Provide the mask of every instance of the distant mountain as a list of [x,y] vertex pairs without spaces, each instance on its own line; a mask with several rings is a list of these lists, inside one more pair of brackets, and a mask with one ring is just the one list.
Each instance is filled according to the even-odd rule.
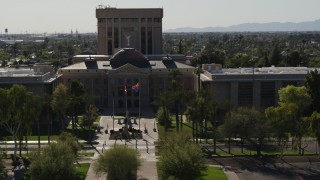
[[279,22],[263,23],[246,23],[237,25],[233,25],[228,27],[216,27],[194,28],[190,27],[171,29],[166,30],[163,32],[245,32],[249,31],[247,32],[279,31],[320,31],[320,19],[313,21],[309,21],[297,23],[287,22],[283,23]]

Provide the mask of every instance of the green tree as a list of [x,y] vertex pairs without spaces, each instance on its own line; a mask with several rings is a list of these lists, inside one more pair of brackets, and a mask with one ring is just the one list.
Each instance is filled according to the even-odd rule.
[[30,173],[32,179],[43,179],[50,180],[71,179],[75,179],[75,168],[73,164],[76,158],[69,145],[65,143],[51,143],[48,147],[44,148],[43,152],[40,154],[36,153],[31,156],[31,160]]
[[300,53],[298,51],[294,51],[290,53],[287,61],[287,65],[290,66],[295,67],[301,64],[301,60]]
[[80,146],[77,141],[77,138],[70,133],[66,132],[62,132],[59,136],[57,140],[58,143],[64,143],[68,145],[71,149],[75,157],[76,155],[77,157],[78,153],[79,149],[80,151]]
[[159,124],[163,126],[164,126],[166,120],[167,122],[167,119],[170,119],[169,115],[168,115],[163,107],[159,107],[157,111],[156,119]]
[[[170,103],[171,99],[170,98],[170,93],[166,92],[163,93],[153,101],[154,106],[155,105],[159,107],[158,108],[162,107],[165,115],[163,116],[165,117],[170,117],[169,114],[168,107]],[[171,119],[165,119],[164,124],[164,128],[166,133],[167,132],[169,127],[169,120]]]
[[[202,90],[201,91],[197,93],[199,94],[193,98],[189,103],[186,109],[185,114],[188,120],[192,122],[193,134],[194,139],[195,138],[197,144],[198,142],[198,138],[201,136],[205,135],[206,143],[208,138],[207,132],[208,128],[207,126],[208,122],[214,121],[213,117],[216,111],[216,106],[213,102],[211,98],[211,94],[206,91]],[[199,131],[199,127],[200,129],[200,134]],[[200,137],[200,141],[201,143],[201,139]]]
[[199,101],[197,101],[197,98],[194,98],[188,105],[185,112],[186,117],[189,122],[192,122],[192,132],[193,138],[192,136],[193,142],[195,139],[197,144],[198,142],[198,124],[201,118],[201,113],[199,109]]
[[204,160],[204,155],[201,151],[199,146],[195,144],[190,141],[190,137],[183,133],[179,133],[179,134],[175,136],[171,136],[166,139],[160,139],[159,143],[160,149],[159,148],[160,155],[158,165],[158,170],[160,179],[168,179],[172,177],[176,179],[187,180],[191,180],[196,179],[202,176],[202,173],[206,168]]
[[17,144],[17,139],[22,133],[22,129],[26,128],[31,127],[32,122],[37,119],[39,114],[39,102],[37,97],[32,93],[27,91],[26,87],[19,85],[14,85],[9,89],[0,89],[0,123],[6,130],[8,132],[12,135],[14,142],[14,159],[16,158]]
[[76,123],[78,119],[78,115],[85,112],[86,98],[86,92],[84,86],[80,82],[76,81],[72,81],[68,90],[68,92],[70,99],[70,105],[69,110],[70,108],[70,113],[72,121],[72,130],[74,134],[75,125],[75,121]]
[[308,118],[310,125],[309,127],[311,131],[317,139],[318,145],[320,145],[320,113],[319,113],[315,111],[312,115]]
[[282,148],[284,147],[289,139],[289,133],[293,128],[293,123],[291,123],[292,119],[296,116],[296,106],[293,104],[281,104],[281,106],[273,107],[268,107],[265,111],[266,118],[267,118],[270,125],[272,134],[278,141],[278,145]]
[[239,137],[243,140],[247,141],[256,147],[257,155],[261,155],[261,148],[263,144],[264,140],[268,135],[269,131],[269,127],[264,118],[260,113],[260,112],[255,109],[251,108],[241,107],[234,110],[230,111],[229,115],[227,115],[225,120],[225,124],[223,124],[223,132],[226,137],[233,137],[237,138]]
[[87,109],[85,115],[83,117],[81,124],[83,127],[87,127],[88,128],[89,136],[89,140],[91,143],[91,128],[96,119],[97,119],[98,115],[98,108],[91,104],[90,104]]
[[301,142],[302,138],[307,132],[307,125],[306,121],[304,121],[303,117],[306,109],[310,106],[311,102],[311,98],[307,91],[307,90],[304,86],[300,87],[296,87],[291,85],[288,86],[280,89],[279,92],[279,106],[289,106],[291,111],[285,111],[284,113],[294,112],[293,116],[292,114],[287,115],[292,118],[290,122],[291,126],[290,132],[293,137],[294,137],[299,149],[299,153],[301,153]]
[[138,169],[141,164],[140,154],[135,150],[127,147],[123,145],[114,145],[114,146],[107,150],[101,155],[99,157],[96,163],[94,163],[94,171],[98,174],[108,173],[107,174],[107,179],[115,180],[130,179],[136,179],[137,177],[137,171]]
[[272,49],[271,55],[269,59],[271,65],[275,65],[276,66],[281,62],[282,58],[281,59],[281,54],[278,44],[276,44],[275,46],[274,44],[273,51]]
[[[5,169],[4,163],[2,159],[0,159],[0,179],[6,179],[7,175],[7,173]],[[0,155],[2,155],[2,153],[0,150]]]
[[176,131],[179,132],[179,106],[181,97],[181,93],[183,93],[179,90],[181,89],[181,85],[179,81],[178,80],[177,76],[181,74],[178,69],[173,69],[170,74],[172,77],[172,79],[170,83],[170,87],[169,91],[173,102],[175,115],[176,123]]
[[52,96],[51,105],[53,111],[57,113],[59,121],[60,121],[61,129],[64,130],[65,128],[65,117],[70,103],[67,91],[67,89],[63,84],[59,84],[55,89]]
[[[24,127],[22,130],[21,134],[20,132],[21,138],[24,134],[26,142],[26,145],[28,140],[27,137],[32,134],[32,127],[36,124],[37,124],[38,132],[38,148],[40,151],[40,126],[39,117],[41,112],[42,106],[43,105],[41,100],[43,100],[38,96],[36,96],[29,92],[26,96],[26,104],[24,107],[25,114],[22,126]],[[19,154],[21,157],[21,144],[20,147],[20,154]],[[27,149],[27,154],[28,152],[28,147]]]
[[313,110],[320,112],[320,75],[317,70],[316,68],[315,70],[310,72],[310,74],[306,75],[305,80],[305,86],[307,89],[307,91],[311,97],[312,101]]

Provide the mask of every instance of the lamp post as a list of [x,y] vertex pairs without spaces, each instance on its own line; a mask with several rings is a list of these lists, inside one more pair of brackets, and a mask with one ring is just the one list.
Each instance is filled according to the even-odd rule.
[[255,84],[254,86],[255,80],[255,76],[254,72],[256,71],[254,71],[256,60],[254,57],[250,59],[249,62],[250,63],[252,64],[252,107],[254,107],[254,102],[255,88]]

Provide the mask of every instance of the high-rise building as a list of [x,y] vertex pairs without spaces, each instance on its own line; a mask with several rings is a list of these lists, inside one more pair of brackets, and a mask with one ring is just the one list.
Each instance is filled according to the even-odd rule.
[[96,9],[96,14],[98,30],[98,48],[97,53],[100,55],[111,55],[116,53],[118,49],[125,48],[133,48],[139,51],[144,54],[162,54],[162,28],[163,8],[137,9],[124,9],[112,8],[108,7],[106,8],[100,8]]

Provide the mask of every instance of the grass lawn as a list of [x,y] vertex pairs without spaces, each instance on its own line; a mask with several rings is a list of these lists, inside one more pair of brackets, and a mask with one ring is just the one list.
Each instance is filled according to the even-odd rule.
[[[38,136],[28,136],[28,141],[38,141]],[[9,141],[13,141],[13,140],[12,136],[5,136],[1,138],[4,140]],[[48,136],[40,136],[40,140],[42,141],[46,141],[48,140]],[[51,137],[50,135],[50,140],[56,140],[58,139],[58,135],[52,135]],[[22,141],[25,142],[25,139]]]
[[[191,138],[192,136],[192,132],[191,123],[183,123],[182,130],[182,132],[184,132],[190,135]],[[171,125],[168,129],[168,130],[167,134],[170,135],[175,135],[177,133],[176,130],[176,123],[177,122],[173,121],[172,120]],[[165,132],[164,130],[164,126],[161,125],[157,123],[158,133],[160,137],[164,137]]]
[[88,170],[90,166],[90,163],[83,163],[85,164],[81,164],[81,166],[76,165],[78,166],[76,166],[76,170],[77,180],[85,180]]
[[215,167],[210,167],[210,166],[207,168],[206,175],[200,179],[204,180],[227,180],[227,177],[221,168]]

